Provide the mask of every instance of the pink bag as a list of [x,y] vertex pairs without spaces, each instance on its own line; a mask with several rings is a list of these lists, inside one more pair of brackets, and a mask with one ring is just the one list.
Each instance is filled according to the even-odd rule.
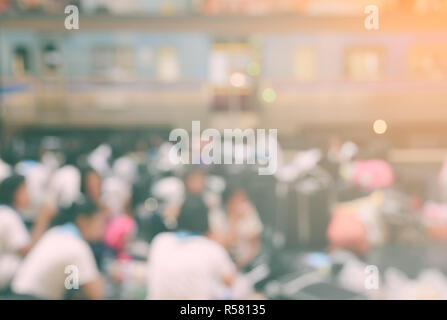
[[327,235],[331,250],[340,249],[346,249],[361,255],[366,255],[370,248],[370,245],[367,236],[367,230],[365,226],[354,213],[340,208],[341,209],[336,209],[332,216],[332,218],[327,231]]
[[133,233],[135,232],[136,226],[134,219],[127,215],[122,215],[111,222],[108,226],[105,235],[104,241],[106,245],[118,252],[118,259],[127,259],[128,255],[125,253],[125,249],[127,242]]
[[370,191],[380,189],[391,187],[394,183],[394,175],[392,167],[386,162],[382,160],[366,160],[364,161],[357,161],[353,164],[354,166],[354,171],[352,179],[354,184],[358,185],[365,189]]

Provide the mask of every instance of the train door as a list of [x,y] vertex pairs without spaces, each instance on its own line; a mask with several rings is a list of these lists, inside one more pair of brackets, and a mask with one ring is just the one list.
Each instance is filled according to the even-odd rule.
[[247,42],[216,42],[212,48],[210,60],[210,81],[213,98],[211,107],[212,111],[212,123],[216,124],[220,122],[220,126],[231,127],[237,125],[245,127],[254,126],[257,118],[257,105],[256,101],[257,83],[257,77],[259,73],[259,64],[256,52]]

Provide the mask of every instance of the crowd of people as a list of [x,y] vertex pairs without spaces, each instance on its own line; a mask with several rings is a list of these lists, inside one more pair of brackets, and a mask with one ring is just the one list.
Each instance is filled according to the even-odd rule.
[[[121,135],[98,143],[88,134],[81,144],[73,138],[47,137],[38,141],[15,138],[9,147],[3,149],[0,164],[0,297],[11,299],[119,299],[137,298],[158,299],[240,299],[265,298],[266,280],[296,273],[298,267],[282,259],[282,252],[322,252],[321,256],[309,256],[304,264],[321,267],[323,261],[336,261],[327,255],[344,249],[364,261],[373,247],[396,241],[414,243],[427,237],[445,239],[443,219],[447,214],[447,209],[439,202],[416,201],[410,192],[397,188],[394,169],[376,149],[362,156],[356,143],[331,140],[326,148],[295,152],[292,158],[279,148],[279,166],[274,176],[259,176],[256,165],[184,165],[172,160],[172,144],[155,134],[147,138],[126,140]],[[141,291],[132,289],[131,284],[136,282],[145,289]],[[356,283],[361,287],[363,281],[360,276]],[[445,165],[440,176],[442,187]],[[351,283],[345,279],[341,286]]]
[[[147,260],[147,299],[193,299],[248,298],[253,295],[253,285],[242,276],[259,254],[263,225],[255,206],[250,199],[241,179],[225,177],[202,165],[191,166],[171,165],[167,157],[171,145],[157,136],[152,141],[152,146],[138,151],[128,149],[118,155],[106,142],[87,152],[74,152],[63,149],[46,148],[44,142],[36,158],[17,161],[0,161],[0,294],[13,299],[56,299],[77,298],[100,299],[109,298],[106,280],[109,261]],[[128,247],[137,241],[147,244],[146,257],[136,256]],[[73,274],[77,277],[71,286],[67,282]],[[66,290],[77,284],[82,290]],[[76,273],[69,274],[73,267]]]

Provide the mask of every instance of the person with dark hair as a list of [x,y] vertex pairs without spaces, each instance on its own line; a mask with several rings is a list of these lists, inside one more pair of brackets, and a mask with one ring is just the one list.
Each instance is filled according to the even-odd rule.
[[186,232],[194,234],[202,235],[206,235],[209,229],[208,220],[208,209],[205,203],[202,198],[198,195],[189,195],[184,202],[181,208],[180,214],[177,220],[177,230],[181,232]]
[[236,268],[228,254],[222,246],[208,238],[208,209],[200,196],[189,196],[184,201],[180,213],[176,232],[160,234],[154,238],[148,258],[149,265],[148,284],[148,299],[218,299],[224,298],[228,288],[233,284],[236,276]]
[[195,195],[199,195],[204,193],[206,185],[206,179],[207,177],[205,169],[201,166],[190,166],[187,170],[183,178],[186,190],[186,193]]
[[227,221],[227,246],[229,247],[238,267],[243,268],[248,267],[258,255],[260,251],[261,241],[261,234],[263,226],[256,209],[252,203],[245,189],[237,185],[234,185],[227,188],[223,196],[226,211]]
[[55,172],[49,183],[47,194],[47,199],[45,199],[36,217],[32,232],[32,243],[35,245],[50,226],[59,220],[65,218],[58,215],[67,210],[79,194],[84,194],[96,204],[100,206],[101,186],[102,181],[99,174],[93,168],[86,167],[81,170],[72,165],[66,165]]
[[98,205],[100,205],[102,185],[102,179],[99,173],[90,167],[86,167],[81,169],[81,193],[85,194],[88,197],[92,200]]
[[27,195],[25,180],[24,176],[20,175],[13,175],[3,180],[0,184],[0,204],[12,207],[17,206],[22,208],[26,207],[29,203],[28,193]]
[[28,207],[30,203],[24,176],[19,175],[13,175],[3,180],[0,184],[0,290],[6,289],[14,274],[24,255],[29,251],[30,239],[28,232],[22,219],[18,212]]
[[26,257],[14,278],[11,288],[15,295],[20,296],[34,297],[40,299],[63,299],[67,290],[82,287],[84,295],[89,299],[103,299],[103,285],[93,253],[88,243],[102,239],[105,230],[106,216],[100,211],[95,203],[86,197],[81,197],[73,203],[71,207],[62,213],[65,218],[62,225],[56,226],[48,230]]

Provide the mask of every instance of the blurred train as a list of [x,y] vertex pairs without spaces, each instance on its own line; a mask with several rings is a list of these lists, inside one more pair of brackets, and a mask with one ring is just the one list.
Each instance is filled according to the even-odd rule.
[[[202,120],[206,125],[219,128],[252,126],[278,128],[280,136],[294,136],[303,132],[325,134],[330,131],[354,134],[360,130],[371,132],[371,124],[378,119],[384,119],[389,127],[410,133],[442,128],[447,116],[447,28],[417,30],[401,28],[373,32],[363,29],[363,16],[357,20],[359,28],[343,27],[352,20],[334,19],[334,30],[319,18],[305,20],[306,27],[301,29],[295,20],[292,28],[286,28],[294,18],[281,19],[237,17],[226,17],[214,20],[205,17],[165,18],[171,23],[167,29],[164,20],[138,18],[130,28],[120,29],[128,21],[104,16],[96,21],[91,16],[80,30],[66,31],[58,19],[36,20],[30,24],[11,24],[0,28],[0,95],[4,127],[13,129],[26,126],[101,127],[157,126],[190,128],[191,120]],[[433,136],[433,145],[442,144],[441,138]]]

